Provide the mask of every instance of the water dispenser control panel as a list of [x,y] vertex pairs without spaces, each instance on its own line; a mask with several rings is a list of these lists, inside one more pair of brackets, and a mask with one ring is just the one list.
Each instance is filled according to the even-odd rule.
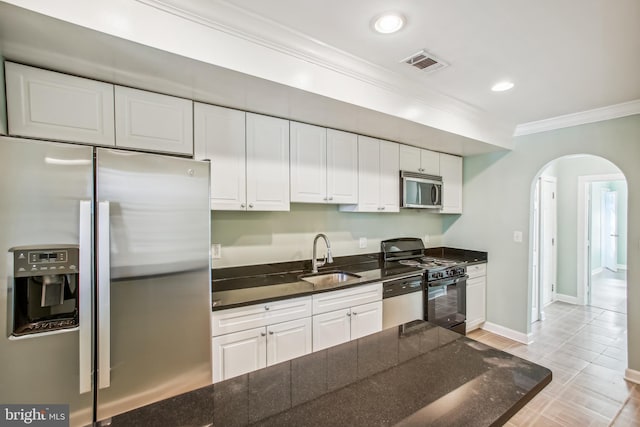
[[14,277],[27,277],[46,274],[73,274],[78,272],[78,266],[79,256],[77,247],[63,248],[57,247],[54,249],[45,249],[41,248],[35,249],[14,249]]

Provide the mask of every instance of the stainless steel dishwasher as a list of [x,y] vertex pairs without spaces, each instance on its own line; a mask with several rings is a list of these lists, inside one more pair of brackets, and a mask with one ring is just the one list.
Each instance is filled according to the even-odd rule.
[[424,302],[424,275],[420,274],[389,281],[383,283],[383,328],[395,326],[415,320],[421,320],[425,319]]

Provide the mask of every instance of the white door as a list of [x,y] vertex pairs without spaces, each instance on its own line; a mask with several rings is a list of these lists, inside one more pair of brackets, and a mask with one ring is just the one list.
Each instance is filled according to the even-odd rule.
[[351,340],[356,339],[382,330],[382,301],[378,301],[372,303],[356,306],[351,308]]
[[343,343],[348,342],[351,338],[350,314],[350,309],[342,309],[313,316],[313,352]]
[[266,335],[265,328],[261,327],[245,331],[214,337],[212,341],[213,375],[213,382],[217,382],[262,368],[266,366]]
[[462,196],[463,174],[463,159],[461,157],[440,153],[440,173],[443,179],[442,194],[442,206],[441,213],[462,213]]
[[604,235],[603,244],[605,267],[613,272],[617,272],[617,247],[618,243],[617,210],[617,191],[608,191],[603,194],[604,201],[603,206],[603,231]]
[[540,183],[540,212],[541,216],[540,227],[540,277],[542,297],[542,305],[544,306],[554,301],[556,290],[556,224],[557,220],[556,195],[556,179],[551,177],[542,177]]
[[357,135],[355,134],[331,129],[327,129],[327,195],[329,203],[353,204],[358,202],[358,148]]
[[290,207],[289,166],[289,121],[272,117],[250,113],[246,114],[247,195],[248,211],[289,211]]
[[322,203],[327,203],[327,175],[326,171],[327,161],[327,132],[325,128],[291,121],[290,128],[291,193],[291,202]]
[[267,366],[289,360],[312,352],[312,324],[311,317],[301,319],[267,326]]
[[194,156],[196,160],[209,159],[211,163],[211,210],[246,210],[246,169],[245,146],[245,112],[231,109],[199,103],[194,104]]

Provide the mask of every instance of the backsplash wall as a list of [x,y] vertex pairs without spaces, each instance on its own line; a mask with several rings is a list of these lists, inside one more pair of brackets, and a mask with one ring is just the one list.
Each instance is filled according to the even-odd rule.
[[[376,252],[380,252],[380,241],[397,237],[429,237],[429,242],[424,245],[430,247],[442,246],[442,215],[421,210],[403,210],[399,213],[355,213],[339,212],[337,205],[291,204],[291,212],[243,212],[211,211],[212,243],[217,243],[222,245],[221,258],[212,260],[213,268],[310,259],[312,255],[313,239],[317,233],[325,233],[330,240],[333,256],[341,256]],[[318,258],[325,254],[324,244],[321,240],[318,244]],[[367,248],[359,248],[359,240],[362,236],[367,239]]]

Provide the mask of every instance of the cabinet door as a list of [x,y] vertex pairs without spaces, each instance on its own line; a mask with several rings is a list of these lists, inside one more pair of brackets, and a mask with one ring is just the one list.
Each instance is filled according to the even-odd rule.
[[382,301],[378,301],[372,303],[351,307],[351,340],[356,339],[382,330]]
[[291,185],[291,202],[322,203],[327,203],[327,132],[325,128],[294,122],[290,122],[290,129],[291,133],[290,137]]
[[193,102],[189,100],[126,87],[116,86],[115,91],[116,131],[116,146],[150,151],[193,155]]
[[381,141],[380,150],[380,206],[382,212],[399,212],[399,144],[386,141]]
[[421,159],[421,149],[414,147],[406,145],[400,145],[399,152],[399,166],[400,170],[413,172],[420,173],[422,172]]
[[443,205],[440,213],[462,213],[462,201],[463,161],[461,157],[445,154],[440,154],[440,172],[443,179],[442,198]]
[[358,135],[358,166],[359,170],[358,199],[357,211],[362,212],[380,212],[380,141],[376,139]]
[[427,150],[420,150],[421,168],[421,173],[432,175],[440,176],[440,153]]
[[351,133],[339,131],[331,129],[327,129],[327,195],[329,203],[350,204],[358,203],[358,148],[357,135]]
[[245,143],[245,112],[226,108],[199,103],[194,103],[194,155],[196,160],[209,159],[211,163],[211,210],[246,210],[246,172]]
[[351,336],[350,317],[350,309],[343,309],[313,316],[313,352],[349,341]]
[[466,291],[466,318],[466,330],[469,331],[478,328],[486,319],[486,276],[482,276],[467,280]]
[[266,366],[266,336],[265,327],[214,337],[212,343],[213,383],[217,382],[262,368]]
[[289,183],[289,122],[285,120],[251,113],[247,113],[246,120],[247,132],[246,136],[247,162],[247,204],[248,210],[261,211],[286,211],[290,210],[289,196],[290,192]]
[[114,92],[113,85],[9,62],[5,62],[8,123],[9,133],[13,135],[69,141],[108,146],[115,146],[114,127]]
[[289,360],[312,352],[312,322],[311,317],[301,319],[267,326],[267,366]]

